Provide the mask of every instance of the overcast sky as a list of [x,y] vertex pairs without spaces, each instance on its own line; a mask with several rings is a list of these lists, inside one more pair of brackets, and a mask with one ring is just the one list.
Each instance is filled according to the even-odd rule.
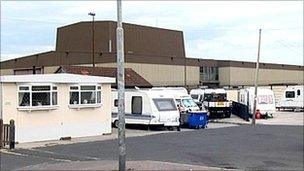
[[[186,56],[188,57],[229,60],[234,60],[255,61],[257,55],[258,33],[258,29],[262,28],[261,61],[264,62],[303,65],[303,1],[294,1],[290,2],[286,1],[259,1],[255,2],[251,1],[227,1],[223,2],[219,1],[212,2],[204,1],[169,1],[165,2],[157,1],[146,1],[142,2],[134,1],[123,1],[123,22],[180,30],[184,32],[186,51]],[[79,1],[65,1],[61,2],[47,1],[30,2],[22,1],[1,1],[1,61],[5,60],[55,49],[56,29],[58,27],[81,21],[90,21],[92,17],[88,16],[88,12],[93,11],[96,13],[96,20],[116,20],[116,1],[93,1],[89,2]]]

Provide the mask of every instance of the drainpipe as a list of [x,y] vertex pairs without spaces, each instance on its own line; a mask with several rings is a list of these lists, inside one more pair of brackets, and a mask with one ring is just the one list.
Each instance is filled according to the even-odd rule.
[[3,87],[3,83],[1,81],[0,83],[0,119],[3,119],[3,104],[4,102],[2,92],[3,94],[3,89],[2,91]]
[[33,73],[35,76],[36,72],[36,68],[37,67],[33,66]]

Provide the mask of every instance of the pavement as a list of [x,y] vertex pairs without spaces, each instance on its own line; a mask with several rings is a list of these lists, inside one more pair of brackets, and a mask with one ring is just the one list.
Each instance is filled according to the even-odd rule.
[[[29,166],[22,168],[16,170],[41,170],[43,167],[43,170],[118,170],[118,163],[117,161],[109,160],[105,160],[101,161],[85,161],[65,162],[53,164],[47,164],[45,163],[32,166]],[[126,164],[126,170],[130,171],[143,170],[198,170],[204,170],[208,171],[213,170],[232,170],[230,169],[224,169],[215,167],[211,167],[196,165],[184,164],[168,162],[154,161],[144,160],[142,161],[127,161]]]

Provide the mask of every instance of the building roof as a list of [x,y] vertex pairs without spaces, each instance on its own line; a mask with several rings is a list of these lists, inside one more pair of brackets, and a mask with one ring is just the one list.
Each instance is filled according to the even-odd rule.
[[[117,73],[117,68],[103,67],[94,67],[76,66],[60,66],[56,73],[65,73],[76,74],[87,75],[96,76],[115,77],[116,79]],[[125,68],[125,86],[128,87],[136,87],[134,86],[141,87],[150,87],[154,86],[132,69],[130,68]],[[112,85],[115,87],[117,87],[116,83]]]
[[1,82],[6,83],[115,83],[115,78],[107,77],[94,76],[71,74],[63,73],[59,73],[61,74],[46,74],[26,75],[12,75],[0,76],[0,78]]

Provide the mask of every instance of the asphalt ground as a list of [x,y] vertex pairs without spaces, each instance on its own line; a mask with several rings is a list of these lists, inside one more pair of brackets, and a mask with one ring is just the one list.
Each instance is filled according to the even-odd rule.
[[[127,161],[139,161],[143,160],[150,161],[157,161],[197,165],[231,169],[252,170],[303,170],[303,126],[277,125],[241,125],[239,126],[225,127],[214,129],[204,129],[156,134],[138,137],[130,137],[126,139],[127,151]],[[80,162],[112,160],[118,160],[118,155],[117,138],[111,140],[95,141],[45,147],[40,147],[28,149],[17,149],[1,153],[1,170],[26,168],[28,169],[39,166],[43,169],[43,164],[64,164],[68,162]]]

